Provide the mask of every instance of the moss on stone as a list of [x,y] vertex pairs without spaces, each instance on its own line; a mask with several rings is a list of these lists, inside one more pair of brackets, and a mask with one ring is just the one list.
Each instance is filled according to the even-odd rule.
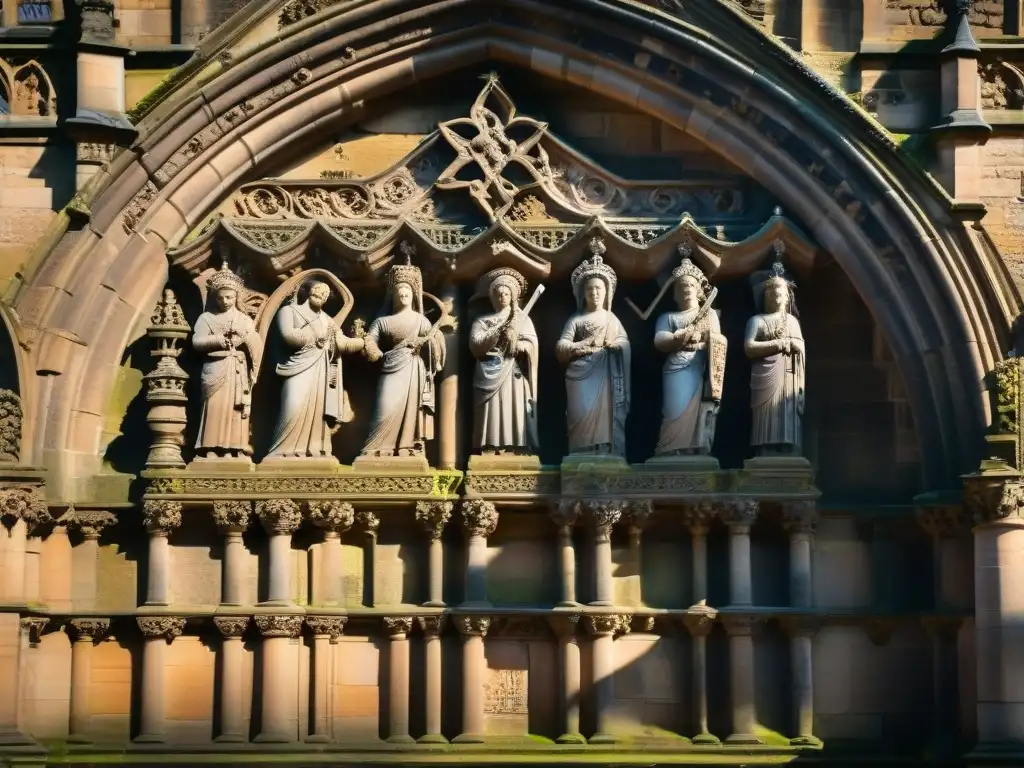
[[145,95],[125,114],[133,124],[137,124],[142,117],[170,92],[177,80],[176,74],[180,72],[180,68],[171,71],[151,90]]

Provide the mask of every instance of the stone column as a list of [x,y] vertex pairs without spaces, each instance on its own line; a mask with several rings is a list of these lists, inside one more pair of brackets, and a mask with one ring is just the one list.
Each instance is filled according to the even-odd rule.
[[340,606],[344,603],[341,534],[350,529],[355,519],[355,512],[351,503],[335,500],[318,502],[314,501],[308,503],[309,518],[324,534],[321,564],[320,583],[316,585],[316,593],[313,600],[314,604],[326,606]]
[[690,531],[691,537],[692,561],[692,606],[706,606],[708,593],[707,538],[711,521],[715,513],[713,505],[707,502],[686,505],[684,513],[684,521]]
[[26,549],[28,536],[35,526],[52,521],[44,498],[38,489],[23,487],[0,488],[0,528],[6,528],[2,532],[3,538],[0,542],[0,603],[23,604],[27,602],[26,583]]
[[37,616],[25,616],[20,619],[21,636],[20,640],[21,668],[19,676],[19,706],[18,721],[27,724],[35,713],[33,702],[29,698],[27,692],[36,690],[42,660],[35,651],[38,647],[43,633],[51,619]]
[[133,740],[137,743],[162,743],[166,742],[165,663],[166,647],[184,631],[185,619],[174,617],[137,617],[137,623],[144,636],[141,693],[140,734]]
[[790,560],[789,567],[790,605],[795,608],[810,608],[813,601],[812,556],[811,552],[816,516],[816,502],[812,500],[788,502],[783,504],[783,524],[790,536]]
[[225,536],[222,565],[221,605],[239,606],[246,603],[244,597],[246,589],[245,552],[242,537],[250,522],[252,514],[252,503],[248,501],[234,500],[221,500],[214,503],[213,516],[219,530]]
[[693,744],[718,744],[721,740],[709,732],[707,690],[707,638],[713,628],[713,622],[717,616],[717,611],[701,603],[690,609],[683,621],[692,638],[692,690],[697,732],[692,738]]
[[244,716],[245,695],[244,684],[244,657],[243,636],[250,623],[249,617],[215,617],[213,621],[222,636],[221,651],[220,682],[221,692],[219,718],[220,722],[220,732],[214,740],[219,743],[241,743],[247,741]]
[[932,616],[922,620],[932,644],[932,749],[938,757],[945,757],[962,752],[960,735],[958,647],[958,636],[962,621],[958,616]]
[[453,503],[448,501],[419,501],[416,507],[415,514],[417,522],[423,527],[429,537],[428,552],[428,571],[427,575],[428,591],[428,598],[423,606],[430,607],[444,607],[443,592],[443,566],[444,554],[442,540],[443,530],[452,517]]
[[326,743],[330,741],[331,728],[330,724],[328,691],[332,675],[330,667],[330,645],[337,644],[343,632],[348,617],[336,616],[308,616],[305,620],[313,639],[313,672],[311,676],[313,688],[313,732],[305,738],[307,743]]
[[631,501],[629,505],[629,514],[628,527],[630,558],[636,572],[637,586],[636,599],[637,605],[644,605],[643,597],[642,534],[654,512],[653,502],[649,500]]
[[576,598],[576,562],[573,538],[573,529],[580,515],[581,505],[578,500],[562,499],[551,509],[551,519],[558,529],[558,543],[560,571],[561,598],[558,607],[575,607],[579,605]]
[[[793,686],[793,706],[796,717],[797,735],[791,742],[794,746],[820,746],[821,742],[813,734],[813,637],[816,632],[816,623],[808,618],[789,621]],[[783,508],[783,523],[790,536],[790,605],[798,609],[810,609],[813,602],[813,582],[811,549],[816,519],[816,502],[812,500],[784,503]]]
[[617,500],[588,500],[585,505],[593,523],[594,537],[594,598],[589,604],[593,606],[610,606],[614,604],[614,587],[612,573],[612,564],[611,538],[613,525],[620,519],[625,507],[625,503]]
[[556,741],[561,744],[585,744],[586,740],[580,730],[581,663],[580,650],[576,634],[576,630],[581,617],[577,612],[550,616],[548,621],[558,640],[559,653],[560,705],[563,733]]
[[98,559],[98,543],[103,531],[116,523],[116,517],[108,511],[88,511],[76,510],[70,523],[78,528],[83,540],[78,546],[83,550],[81,560],[91,565],[74,573],[76,587],[72,593],[73,597],[72,601],[73,607],[86,610],[95,608],[96,604],[97,575],[96,566]]
[[793,704],[797,734],[790,742],[794,746],[821,747],[821,740],[813,735],[814,716],[813,655],[812,648],[813,638],[819,627],[819,623],[814,617],[794,617],[783,622],[784,627],[790,635],[791,647],[792,684],[794,700]]
[[729,568],[730,572],[730,605],[736,607],[746,607],[752,605],[753,601],[750,547],[750,531],[757,517],[759,506],[757,501],[749,499],[737,499],[724,504],[721,509],[721,518],[729,526],[730,536]]
[[291,578],[292,559],[291,544],[291,537],[301,524],[301,513],[297,503],[289,499],[273,499],[256,502],[257,512],[268,535],[268,561],[269,573],[267,598],[262,605],[291,605],[293,596]]
[[360,510],[356,515],[356,520],[363,530],[366,537],[366,548],[364,554],[364,602],[369,608],[377,605],[379,601],[376,567],[377,562],[376,551],[380,519],[376,514],[366,510]]
[[406,744],[415,742],[409,731],[410,649],[410,645],[408,637],[412,630],[413,617],[388,617],[383,620],[390,639],[389,646],[389,735],[387,741],[391,743]]
[[498,513],[493,503],[477,499],[467,499],[462,502],[462,513],[464,526],[468,537],[465,594],[463,606],[490,607],[487,595],[487,538],[494,533],[498,522]]
[[[460,466],[459,457],[460,434],[458,412],[458,400],[460,353],[460,344],[450,344],[446,347],[445,364],[439,376],[438,391],[438,434],[439,468],[445,470],[455,469]],[[440,296],[441,300],[453,308],[457,298],[458,285],[453,280],[445,282],[441,289]]]
[[69,624],[69,632],[73,641],[71,652],[71,673],[69,731],[68,742],[73,743],[90,743],[92,740],[89,734],[91,717],[90,696],[92,675],[92,660],[93,646],[109,632],[110,624],[109,619],[73,619]]
[[589,741],[590,744],[613,744],[618,740],[610,732],[610,713],[614,696],[614,649],[613,645],[615,632],[622,626],[618,615],[586,616],[587,628],[593,637],[592,648],[592,668],[593,672],[592,689],[595,697],[596,731]]
[[262,637],[262,688],[261,695],[262,715],[261,730],[253,741],[261,743],[290,743],[296,741],[298,728],[298,699],[297,668],[289,651],[290,641],[299,637],[303,622],[303,615],[258,615],[255,620]]
[[169,536],[171,530],[180,527],[182,520],[182,506],[179,502],[158,500],[146,500],[144,504],[144,521],[149,537],[147,580],[147,596],[146,605],[164,606],[169,604],[168,590],[170,575],[170,559]]
[[21,731],[21,726],[23,718],[21,713],[23,680],[27,674],[23,668],[26,661],[22,624],[18,613],[0,613],[0,689],[3,693],[0,697],[0,749],[7,747],[30,747],[38,752],[40,746],[29,736]]
[[453,743],[481,743],[485,742],[484,689],[487,670],[484,644],[484,640],[491,623],[491,618],[483,616],[460,616],[455,619],[458,628],[463,637],[463,722],[462,733],[453,739]]
[[422,743],[445,744],[447,740],[442,733],[442,659],[441,634],[446,620],[443,614],[428,616],[420,616],[417,620],[424,635],[425,671],[425,733],[418,741]]
[[763,743],[755,734],[756,717],[754,696],[755,690],[753,632],[757,620],[756,616],[737,614],[723,616],[723,622],[729,635],[730,685],[733,733],[726,739],[726,743],[750,745]]

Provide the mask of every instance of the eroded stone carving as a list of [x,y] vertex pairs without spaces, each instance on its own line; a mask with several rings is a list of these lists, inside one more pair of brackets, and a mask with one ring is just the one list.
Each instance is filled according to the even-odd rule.
[[488,678],[484,684],[484,712],[489,714],[508,715],[523,715],[528,714],[528,674],[526,669],[488,669]]
[[292,615],[276,616],[260,615],[255,618],[257,627],[263,637],[279,637],[296,638],[300,635],[304,619],[303,615]]
[[136,621],[145,638],[163,638],[169,642],[183,633],[186,622],[186,618],[176,617],[137,617]]
[[981,96],[983,108],[997,110],[1024,108],[1024,73],[1017,67],[1006,62],[998,61],[979,65],[979,73],[981,80]]
[[307,616],[305,620],[306,624],[310,631],[315,636],[327,636],[332,643],[336,643],[338,639],[343,635],[344,629],[347,622],[347,617],[332,616],[328,617]]
[[51,520],[45,499],[39,489],[22,486],[0,488],[0,523],[10,528],[19,520],[23,520],[30,529],[47,523]]
[[110,619],[88,618],[90,619],[74,619],[69,622],[68,627],[69,632],[76,641],[89,641],[94,642],[99,640],[106,636],[110,629]]
[[214,617],[214,623],[221,635],[226,638],[231,637],[240,637],[244,634],[250,623],[249,617]]
[[256,505],[257,514],[267,531],[273,534],[284,535],[293,533],[301,526],[302,518],[299,506],[294,500],[281,498],[258,501]]
[[46,627],[49,623],[51,619],[44,617],[39,617],[29,616],[20,618],[20,625],[22,633],[27,636],[30,647],[34,648],[38,646],[43,632]]
[[950,13],[966,13],[971,27],[1002,31],[1005,12],[1004,4],[997,0],[886,0],[887,23],[894,26],[908,25],[913,26],[938,27],[945,26]]
[[355,512],[351,503],[335,500],[309,502],[308,506],[309,512],[309,519],[317,526],[333,532],[342,533],[350,529],[355,519]]
[[486,637],[491,625],[491,618],[483,616],[458,616],[453,619],[461,635]]
[[74,510],[73,516],[69,519],[68,524],[77,527],[85,540],[98,540],[102,534],[103,530],[117,523],[117,517],[108,511],[96,510]]
[[223,531],[243,531],[247,529],[252,515],[252,502],[237,500],[218,500],[214,502],[213,517],[218,527]]
[[593,635],[606,635],[615,633],[621,627],[620,617],[616,615],[591,615],[585,617],[587,630]]
[[413,617],[385,617],[383,621],[385,629],[389,636],[393,639],[401,639],[406,637],[412,632],[413,622]]
[[423,634],[428,637],[438,637],[443,630],[446,618],[444,614],[438,614],[434,615],[422,616],[417,617],[417,621]]
[[0,463],[17,463],[20,457],[23,412],[20,397],[13,391],[0,388]]
[[783,519],[783,524],[787,532],[813,535],[817,519],[817,503],[812,500],[786,502],[782,505]]
[[464,525],[469,535],[486,538],[493,534],[498,524],[499,515],[494,504],[488,501],[477,499],[467,499],[462,502],[462,513]]
[[603,262],[604,244],[598,237],[590,242],[591,258],[583,261],[572,273],[571,282],[579,310],[568,321],[556,346],[557,359],[566,366],[567,410],[570,454],[606,454],[625,457],[625,423],[630,407],[630,345],[625,329],[611,310],[617,279],[615,272]]
[[356,513],[356,519],[363,531],[372,538],[376,538],[380,525],[380,520],[377,515],[367,510],[361,510]]
[[444,528],[451,519],[454,503],[449,501],[420,501],[416,503],[415,516],[417,521],[427,532],[431,539],[437,540],[441,538]]
[[159,533],[166,534],[173,529],[180,527],[182,523],[182,503],[164,500],[145,500],[143,506],[143,513],[145,528],[151,533]]
[[718,505],[718,512],[723,522],[732,527],[749,528],[755,523],[760,510],[760,503],[754,499],[741,499],[726,500]]

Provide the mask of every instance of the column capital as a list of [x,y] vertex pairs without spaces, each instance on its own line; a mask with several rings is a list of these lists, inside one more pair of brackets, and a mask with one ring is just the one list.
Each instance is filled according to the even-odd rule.
[[314,637],[328,637],[332,643],[336,644],[341,636],[343,635],[345,626],[347,622],[347,617],[343,616],[308,616],[304,619],[306,625]]
[[422,526],[432,541],[440,540],[445,526],[451,521],[454,505],[452,501],[420,501],[416,503],[415,518],[418,524]]
[[136,621],[143,634],[147,639],[156,638],[163,638],[170,642],[183,633],[186,622],[186,618],[178,617],[158,616],[160,617],[137,617]]
[[76,642],[95,642],[106,636],[110,628],[110,619],[104,618],[83,618],[81,619],[71,619],[66,628]]
[[582,503],[577,499],[570,499],[564,498],[551,502],[549,514],[550,518],[555,525],[560,528],[571,528],[576,524],[581,514],[582,508]]
[[250,617],[216,617],[212,620],[218,630],[224,638],[241,638],[250,624]]
[[166,500],[145,500],[143,507],[143,517],[146,530],[151,534],[166,535],[172,530],[180,527],[182,523],[182,503]]
[[272,535],[289,535],[295,532],[301,524],[302,518],[299,506],[296,502],[290,499],[270,499],[256,502],[256,511],[266,531]]
[[576,633],[578,625],[581,619],[581,614],[577,613],[557,613],[559,614],[549,615],[547,619],[549,625],[556,636],[561,638],[568,637],[574,637]]
[[782,516],[784,529],[791,534],[797,534],[814,535],[817,518],[817,504],[815,500],[798,500],[796,501],[787,501],[782,504]]
[[596,636],[604,636],[613,635],[620,630],[621,624],[621,616],[617,615],[587,615],[585,625],[590,634]]
[[102,510],[80,510],[70,509],[64,518],[68,525],[77,527],[84,539],[88,541],[95,541],[99,539],[104,529],[116,524],[117,520],[116,516],[111,512]]
[[299,638],[305,616],[299,614],[289,615],[262,615],[256,616],[256,624],[262,636],[266,638],[275,638],[279,637],[292,638]]
[[412,632],[413,624],[413,617],[404,616],[398,617],[385,617],[383,620],[384,627],[392,641],[404,639]]
[[628,505],[629,523],[630,528],[641,529],[645,528],[650,519],[654,515],[655,509],[653,500],[631,500]]
[[963,623],[963,618],[956,616],[929,616],[922,617],[921,621],[924,628],[929,635],[945,642],[952,642],[957,636]]
[[45,498],[39,488],[24,486],[0,487],[0,521],[14,521],[21,519],[31,528],[51,522]]
[[461,635],[468,636],[473,636],[486,637],[491,625],[491,618],[486,616],[463,616],[454,617],[454,622]]
[[214,502],[212,515],[217,526],[223,533],[234,532],[243,532],[248,528],[252,514],[253,507],[252,502],[243,500],[219,500]]
[[480,499],[467,499],[462,501],[461,508],[464,528],[471,537],[479,537],[486,538],[493,534],[498,524],[499,516],[495,505],[491,502]]
[[22,632],[28,636],[30,646],[34,647],[38,644],[43,631],[51,619],[44,617],[34,617],[30,616],[20,618],[20,625]]
[[692,637],[706,637],[712,631],[714,622],[718,616],[718,610],[707,606],[697,606],[690,609],[682,618],[682,622]]
[[443,630],[446,622],[446,617],[443,613],[434,615],[422,616],[417,617],[417,622],[424,635],[428,637],[439,637]]
[[684,522],[687,526],[693,535],[707,535],[711,523],[716,513],[714,502],[707,501],[701,501],[699,502],[686,504],[684,508],[682,517]]
[[726,630],[730,636],[751,636],[762,621],[762,617],[752,614],[721,614],[720,619]]
[[355,515],[355,520],[369,537],[375,540],[377,536],[380,525],[380,518],[375,514],[367,510],[359,510]]
[[719,506],[719,516],[731,529],[748,530],[756,521],[759,511],[760,504],[757,500],[748,498],[739,498],[722,501]]
[[935,539],[950,539],[970,536],[971,522],[970,516],[964,506],[958,505],[946,505],[944,506],[921,506],[916,511],[916,519],[921,528],[930,536]]
[[319,528],[339,534],[346,532],[351,528],[355,520],[355,511],[351,503],[338,500],[327,500],[323,501],[309,501],[307,505],[310,521]]
[[782,618],[780,625],[786,633],[793,637],[812,637],[818,633],[823,625],[823,621],[818,616],[790,616]]
[[965,506],[971,514],[975,525],[995,523],[1019,525],[1024,524],[1024,481],[1017,479],[987,478],[981,477],[967,480],[965,484],[964,498]]
[[590,499],[585,502],[587,512],[598,529],[609,529],[616,524],[628,509],[628,502],[624,500],[610,499]]

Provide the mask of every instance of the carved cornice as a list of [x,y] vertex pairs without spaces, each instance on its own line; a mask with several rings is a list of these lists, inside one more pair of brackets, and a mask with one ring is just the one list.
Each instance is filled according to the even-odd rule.
[[213,506],[213,518],[219,529],[224,532],[243,532],[248,528],[253,512],[253,502],[238,500],[217,500]]
[[86,641],[93,642],[98,641],[108,634],[111,623],[109,619],[85,618],[81,619],[74,619],[69,622],[67,626],[68,631],[75,641],[86,642]]
[[308,505],[310,521],[319,527],[338,534],[343,533],[351,528],[355,519],[355,512],[353,507],[350,503],[337,500],[328,500],[326,501],[310,501]]
[[261,497],[274,496],[296,499],[309,499],[321,496],[331,496],[343,501],[370,501],[383,498],[402,497],[414,501],[419,497],[447,497],[454,493],[461,479],[460,473],[436,472],[417,474],[348,473],[317,476],[294,476],[277,473],[249,473],[241,476],[203,475],[192,472],[159,475],[150,479],[147,488],[147,497],[186,495],[192,500],[214,500],[226,497],[249,497],[255,500]]
[[799,534],[814,535],[817,518],[817,503],[812,500],[804,500],[800,501],[791,501],[783,503],[782,507],[783,525],[786,531],[792,534]]
[[169,642],[183,633],[186,622],[186,618],[176,617],[137,617],[136,621],[143,634],[147,639],[158,638],[163,638]]
[[174,501],[160,500],[148,500],[144,501],[143,517],[145,526],[148,532],[152,534],[165,535],[182,525],[182,504]]
[[215,617],[213,620],[216,627],[224,638],[239,638],[243,636],[251,621],[249,617]]
[[415,516],[416,520],[424,529],[432,540],[440,540],[444,529],[452,517],[454,504],[449,501],[421,501],[416,503]]
[[471,537],[479,537],[486,538],[493,534],[498,524],[499,515],[495,506],[492,502],[476,499],[467,499],[462,502],[461,509],[463,524],[467,533]]
[[304,619],[302,615],[295,614],[279,616],[260,615],[256,617],[256,625],[263,637],[272,638],[284,637],[289,638],[296,638],[300,635]]
[[446,621],[446,616],[443,614],[434,614],[436,615],[422,616],[417,617],[417,622],[424,635],[428,637],[439,637],[443,631]]
[[385,617],[383,620],[385,630],[392,640],[404,639],[412,632],[413,624],[413,617],[404,616],[406,617]]
[[459,632],[465,636],[473,636],[486,637],[491,625],[491,618],[484,616],[455,616],[453,621]]
[[271,499],[256,502],[256,508],[257,514],[268,533],[272,535],[291,535],[301,526],[302,518],[299,506],[296,502],[290,499]]
[[315,637],[322,637],[327,636],[332,643],[336,643],[343,634],[347,621],[347,617],[341,616],[307,616],[305,622],[311,633]]

